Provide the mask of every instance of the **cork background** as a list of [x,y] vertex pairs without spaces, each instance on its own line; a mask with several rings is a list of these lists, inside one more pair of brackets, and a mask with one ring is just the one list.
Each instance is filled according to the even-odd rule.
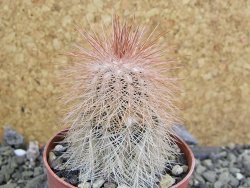
[[134,17],[138,23],[152,27],[159,23],[159,31],[169,31],[166,38],[160,40],[175,47],[174,53],[178,56],[183,67],[177,74],[181,79],[182,93],[180,99],[182,103],[182,115],[184,123],[188,129],[197,137],[201,144],[216,145],[221,145],[229,143],[250,143],[250,0],[215,0],[211,1],[197,0],[140,0],[136,1],[128,0],[90,0],[0,0],[0,135],[4,126],[11,125],[30,139],[36,139],[43,143],[55,132],[61,129],[60,122],[60,108],[58,101],[60,90],[54,79],[60,66],[70,61],[62,53],[70,49],[73,43],[80,40],[79,36],[74,30],[75,24],[79,24],[88,29],[103,22],[107,25],[110,25],[112,14],[117,14],[126,19]]

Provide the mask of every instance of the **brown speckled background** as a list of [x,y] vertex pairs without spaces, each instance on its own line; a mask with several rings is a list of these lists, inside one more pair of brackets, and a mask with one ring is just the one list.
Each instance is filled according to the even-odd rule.
[[137,1],[123,0],[92,1],[74,0],[0,0],[0,118],[1,134],[3,125],[11,124],[31,139],[37,139],[41,142],[45,142],[55,131],[61,129],[59,121],[59,115],[60,108],[57,101],[59,90],[55,82],[55,76],[61,64],[68,62],[67,58],[59,53],[69,50],[74,41],[80,40],[74,29],[74,24],[79,24],[89,29],[89,23],[93,26],[101,22],[110,24],[112,12],[129,19],[135,15],[137,22],[153,26],[159,23],[159,30],[169,31],[167,39],[161,39],[176,47],[176,55],[180,58],[183,68],[178,74],[183,79],[182,83],[183,91],[181,98],[183,105],[183,119],[189,130],[199,139],[202,144],[213,144],[220,145],[232,142],[239,143],[250,143],[250,0],[216,0],[212,1],[198,0],[184,0],[180,1],[168,0],[141,0]]

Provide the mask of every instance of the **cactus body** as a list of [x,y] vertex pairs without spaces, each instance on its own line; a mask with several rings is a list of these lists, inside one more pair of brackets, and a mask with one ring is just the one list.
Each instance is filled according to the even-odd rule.
[[175,86],[173,78],[164,77],[161,73],[166,72],[168,63],[161,60],[161,51],[155,42],[155,38],[145,34],[145,29],[125,24],[121,24],[118,19],[114,17],[111,35],[105,34],[91,35],[79,29],[80,34],[88,41],[91,47],[89,50],[79,46],[69,54],[77,58],[77,62],[66,70],[64,77],[67,90],[64,100],[71,105],[65,118],[65,123],[71,126],[64,141],[68,144],[68,150],[63,156],[69,159],[65,164],[66,168],[80,171],[80,181],[94,180],[99,178],[103,178],[109,181],[114,181],[119,184],[124,184],[132,188],[136,188],[153,187],[164,171],[166,165],[176,153],[174,140],[172,136],[171,124],[176,120],[176,108],[174,104],[175,94]]

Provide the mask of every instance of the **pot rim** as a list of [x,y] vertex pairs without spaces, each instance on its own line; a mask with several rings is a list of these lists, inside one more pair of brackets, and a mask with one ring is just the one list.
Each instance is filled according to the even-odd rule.
[[[180,142],[184,147],[185,149],[186,147],[187,152],[189,155],[189,157],[190,160],[187,159],[188,158],[185,154],[186,158],[186,159],[188,162],[188,170],[189,170],[188,172],[182,180],[176,184],[170,187],[171,188],[177,188],[184,182],[189,180],[194,170],[195,164],[195,160],[194,155],[192,151],[188,145],[183,139],[176,135],[174,136],[177,140],[177,142]],[[189,160],[190,162],[192,164],[189,164]]]
[[[49,164],[47,155],[47,151],[54,138],[62,133],[67,131],[69,129],[63,129],[65,130],[61,130],[54,134],[49,140],[45,146],[43,152],[43,162],[45,166],[47,173],[48,173],[52,176],[54,176],[57,180],[58,181],[65,186],[71,188],[76,188],[76,187],[68,183],[61,178],[57,176],[53,170],[51,168]],[[49,150],[48,152],[50,152]]]
[[[192,174],[194,170],[195,164],[195,159],[192,151],[185,141],[183,139],[176,135],[174,135],[177,141],[175,142],[178,142],[184,146],[184,148],[186,148],[188,155],[189,153],[189,161],[187,158],[188,158],[185,154],[187,160],[188,162],[188,172],[182,180],[176,184],[170,187],[171,188],[178,188],[184,182],[188,181]],[[76,187],[68,183],[61,178],[57,176],[53,170],[51,168],[48,162],[47,155],[47,151],[49,146],[55,137],[59,135],[64,132],[68,131],[68,128],[59,131],[52,136],[47,143],[44,148],[43,155],[43,162],[45,166],[47,173],[48,173],[55,177],[58,181],[64,185],[69,187],[70,188],[76,188]],[[190,160],[190,165],[189,163]]]

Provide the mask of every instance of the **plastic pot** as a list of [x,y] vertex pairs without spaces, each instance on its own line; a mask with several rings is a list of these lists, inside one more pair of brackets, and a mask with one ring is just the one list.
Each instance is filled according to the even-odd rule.
[[[76,187],[66,182],[56,175],[50,167],[48,163],[48,160],[49,152],[53,149],[57,142],[61,141],[64,137],[64,133],[68,131],[67,129],[62,131],[61,131],[56,134],[49,140],[44,149],[43,155],[43,159],[44,165],[46,169],[48,182],[48,187],[51,188],[76,188]],[[186,176],[179,182],[175,185],[170,188],[187,188],[189,180],[192,174],[194,169],[195,163],[194,155],[189,147],[183,140],[176,136],[176,140],[179,147],[183,153],[184,153],[188,163],[189,170]]]

